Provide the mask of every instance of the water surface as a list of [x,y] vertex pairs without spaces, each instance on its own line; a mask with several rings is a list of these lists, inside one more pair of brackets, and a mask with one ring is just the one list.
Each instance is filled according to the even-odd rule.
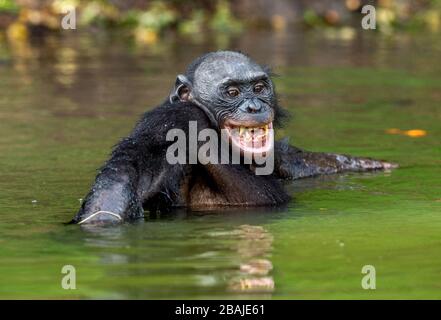
[[[428,35],[396,35],[388,37],[366,32],[350,36],[334,32],[309,32],[301,34],[274,34],[258,33],[235,38],[189,39],[168,39],[156,45],[141,47],[122,37],[97,34],[75,35],[64,38],[50,37],[29,42],[0,43],[0,298],[280,298],[284,299],[327,298],[441,298],[441,105],[441,38]],[[309,150],[338,152],[397,161],[402,167],[392,172],[341,175],[302,180],[287,185],[294,198],[287,208],[276,210],[246,210],[200,214],[179,213],[109,228],[84,228],[62,225],[72,218],[93,181],[96,172],[118,139],[128,134],[141,113],[160,103],[168,94],[177,73],[183,72],[186,64],[203,52],[222,48],[242,49],[260,62],[271,65],[279,76],[275,80],[283,105],[293,115],[278,135],[289,136],[292,143]],[[77,290],[61,289],[61,267],[72,264],[77,270]],[[363,290],[361,269],[365,265],[375,265],[377,275],[376,290]],[[417,138],[385,132],[390,128],[426,130],[427,135]]]

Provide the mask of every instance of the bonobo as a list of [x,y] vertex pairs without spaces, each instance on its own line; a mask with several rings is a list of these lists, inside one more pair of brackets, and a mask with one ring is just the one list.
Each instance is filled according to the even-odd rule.
[[[184,75],[178,75],[173,90],[165,102],[151,111],[144,114],[130,135],[122,140],[114,149],[110,158],[99,171],[93,186],[71,223],[98,223],[119,222],[144,216],[144,209],[153,212],[166,212],[180,207],[197,210],[230,206],[279,206],[289,201],[289,196],[283,188],[282,180],[301,178],[347,171],[362,171],[388,169],[396,166],[390,163],[375,160],[328,153],[309,152],[289,145],[282,141],[273,142],[273,127],[279,126],[283,111],[278,105],[274,85],[267,70],[242,53],[230,51],[219,51],[203,55],[191,63]],[[228,148],[240,158],[240,162],[218,161],[202,161],[199,156],[194,162],[169,162],[170,146],[176,142],[166,138],[169,131],[175,129],[182,130],[188,139],[191,128],[190,124],[196,124],[197,132],[207,129],[215,130],[222,141],[228,140]],[[257,174],[260,165],[252,161],[244,161],[251,156],[273,154],[273,171],[269,174]],[[185,149],[189,157],[201,147],[201,142],[197,141],[196,150]]]

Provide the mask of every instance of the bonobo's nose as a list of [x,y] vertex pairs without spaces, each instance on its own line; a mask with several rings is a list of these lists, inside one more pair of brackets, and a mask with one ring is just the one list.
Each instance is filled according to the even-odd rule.
[[243,102],[239,108],[241,111],[249,113],[258,113],[262,111],[263,107],[263,102],[258,99],[252,98],[254,99],[247,99]]

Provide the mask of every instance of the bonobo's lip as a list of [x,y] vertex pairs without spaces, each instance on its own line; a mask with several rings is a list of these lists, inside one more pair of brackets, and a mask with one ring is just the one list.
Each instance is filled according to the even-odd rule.
[[231,142],[232,142],[233,146],[247,153],[258,154],[269,152],[273,148],[274,134],[272,122],[264,123],[229,121],[223,124],[223,129],[225,129]]

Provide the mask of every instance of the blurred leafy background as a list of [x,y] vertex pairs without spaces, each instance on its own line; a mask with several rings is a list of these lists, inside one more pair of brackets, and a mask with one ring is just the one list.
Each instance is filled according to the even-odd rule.
[[149,44],[154,43],[168,36],[175,34],[197,37],[203,34],[234,34],[253,29],[265,29],[282,32],[294,28],[335,28],[350,34],[354,28],[360,28],[361,11],[362,5],[371,4],[377,8],[377,32],[392,33],[396,30],[440,32],[441,28],[441,0],[379,0],[375,1],[357,0],[245,0],[241,1],[221,0],[152,0],[90,0],[0,0],[0,33],[2,37],[11,40],[26,39],[31,35],[60,31],[60,20],[69,8],[76,8],[78,25],[95,30],[115,30],[126,33],[138,42]]

